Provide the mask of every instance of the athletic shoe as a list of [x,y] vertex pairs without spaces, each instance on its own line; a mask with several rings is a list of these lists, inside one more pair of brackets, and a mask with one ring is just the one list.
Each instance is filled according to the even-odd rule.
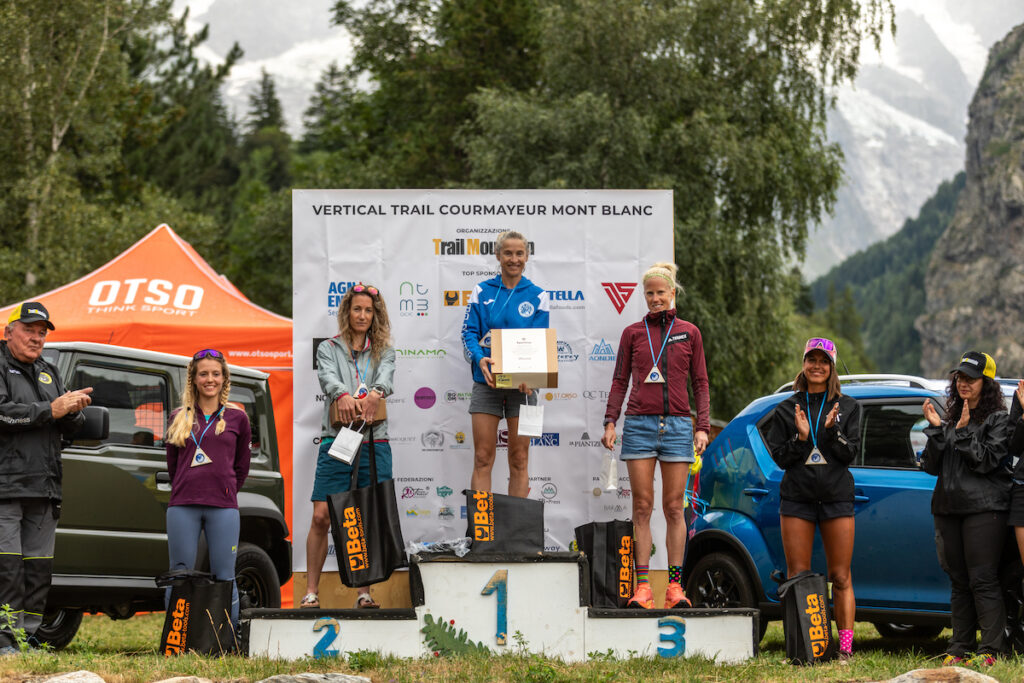
[[956,666],[964,662],[964,657],[951,654],[946,654],[942,662],[942,666]]
[[853,658],[853,653],[848,651],[844,651],[840,650],[838,656],[838,660],[839,664],[844,666],[849,664],[851,659]]
[[977,654],[970,658],[967,663],[968,666],[984,668],[994,665],[996,661],[995,657],[991,654],[985,653]]
[[666,609],[687,608],[692,607],[690,600],[686,597],[680,584],[676,582],[669,582],[667,588],[665,597],[664,608]]
[[633,596],[627,604],[627,608],[633,608],[652,609],[654,605],[653,595],[650,586],[648,582],[638,583]]

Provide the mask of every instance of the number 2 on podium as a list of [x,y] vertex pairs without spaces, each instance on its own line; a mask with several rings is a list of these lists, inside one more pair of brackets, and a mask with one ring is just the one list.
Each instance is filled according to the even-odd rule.
[[497,570],[489,580],[481,592],[481,595],[488,595],[497,592],[497,614],[496,637],[497,645],[503,646],[507,644],[507,634],[508,630],[507,619],[507,588],[508,574],[507,570]]

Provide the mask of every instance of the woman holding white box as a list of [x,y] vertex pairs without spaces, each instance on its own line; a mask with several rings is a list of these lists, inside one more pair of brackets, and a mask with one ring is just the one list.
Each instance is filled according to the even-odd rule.
[[549,324],[549,301],[547,292],[522,275],[529,257],[529,244],[521,232],[507,231],[498,235],[495,251],[500,268],[500,274],[477,285],[473,290],[464,320],[462,335],[465,353],[471,364],[474,383],[469,410],[471,415],[474,446],[474,467],[471,482],[472,490],[491,491],[491,473],[496,453],[499,421],[505,417],[508,429],[509,495],[526,497],[529,489],[528,468],[528,450],[530,437],[518,435],[519,411],[522,404],[536,405],[536,395],[524,384],[517,389],[497,389],[491,367],[495,361],[490,357],[491,330],[531,328],[547,328]]
[[[686,528],[682,505],[689,465],[706,449],[710,427],[710,396],[701,334],[697,326],[676,317],[675,294],[682,287],[675,281],[677,268],[673,263],[655,263],[643,276],[644,293],[649,312],[642,321],[628,326],[622,334],[606,410],[603,445],[610,450],[614,448],[616,437],[615,427],[631,378],[632,384],[623,428],[621,457],[627,464],[632,492],[632,514],[637,585],[628,607],[653,608],[654,602],[648,578],[651,543],[650,519],[653,507],[655,469],[660,461],[663,487],[662,499],[667,526],[667,546],[669,581],[664,604],[665,609],[691,605],[681,588],[681,569],[686,539]],[[693,427],[687,389],[688,376],[692,387],[697,417],[696,433]]]

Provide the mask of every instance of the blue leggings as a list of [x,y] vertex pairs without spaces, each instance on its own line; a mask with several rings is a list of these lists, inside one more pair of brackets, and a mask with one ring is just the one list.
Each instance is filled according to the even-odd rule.
[[[235,564],[240,528],[239,509],[192,505],[180,505],[167,507],[167,531],[170,569],[195,569],[200,531],[205,529],[210,561],[210,570],[215,580],[232,582],[231,620],[236,625],[239,617],[239,601],[235,577]],[[165,593],[165,608],[170,598],[170,587]]]

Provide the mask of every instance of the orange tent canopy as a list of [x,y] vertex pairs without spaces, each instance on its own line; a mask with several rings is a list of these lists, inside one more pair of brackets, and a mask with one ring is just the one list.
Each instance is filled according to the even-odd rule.
[[[215,348],[224,352],[228,362],[269,372],[281,469],[285,482],[286,495],[290,498],[292,477],[292,321],[253,304],[226,277],[219,275],[190,245],[165,224],[159,226],[104,266],[73,282],[32,298],[45,304],[56,328],[48,336],[48,340],[97,342],[190,356],[201,348]],[[19,301],[0,309],[0,320],[5,321]],[[291,529],[291,502],[287,501],[284,512]],[[282,599],[291,598],[290,591],[282,591]]]

